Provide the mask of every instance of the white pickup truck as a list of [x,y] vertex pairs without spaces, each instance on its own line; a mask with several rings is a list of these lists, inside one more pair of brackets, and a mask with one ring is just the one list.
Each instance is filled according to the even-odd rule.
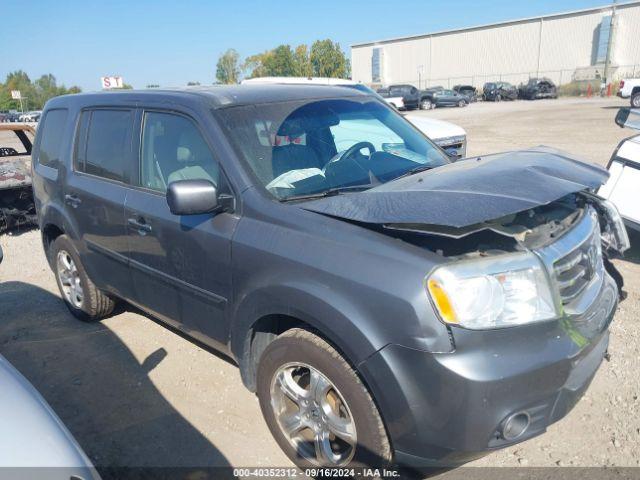
[[625,79],[620,81],[620,86],[618,96],[622,98],[630,98],[630,103],[633,108],[640,108],[640,78],[635,79]]
[[[404,117],[442,149],[453,159],[466,157],[467,141],[466,131],[461,127],[452,123],[419,115],[411,114]],[[380,95],[365,85],[348,79],[342,79],[318,77],[259,77],[241,81],[242,84],[302,84],[331,85],[355,88],[378,96]],[[382,98],[388,103],[398,109],[404,108],[404,104],[400,104],[402,97]]]
[[[615,150],[607,166],[610,176],[606,184],[599,189],[598,194],[616,205],[628,228],[640,231],[640,198],[638,186],[640,182],[640,135],[636,135],[622,141]],[[616,123],[620,126],[640,130],[640,109],[621,108],[616,117]]]

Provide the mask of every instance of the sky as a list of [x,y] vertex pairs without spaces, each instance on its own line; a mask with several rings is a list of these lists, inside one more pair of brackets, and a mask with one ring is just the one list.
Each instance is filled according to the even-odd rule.
[[23,70],[33,79],[50,72],[65,86],[77,85],[86,91],[100,89],[100,76],[121,75],[126,82],[139,89],[151,84],[178,86],[193,80],[209,85],[215,81],[215,65],[220,54],[229,48],[235,48],[242,58],[285,44],[296,45],[326,38],[339,42],[348,56],[350,44],[464,27],[604,5],[606,0],[539,0],[533,1],[499,0],[490,1],[452,0],[318,0],[314,1],[246,0],[128,0],[0,0],[3,21],[0,30],[0,83],[10,71]]

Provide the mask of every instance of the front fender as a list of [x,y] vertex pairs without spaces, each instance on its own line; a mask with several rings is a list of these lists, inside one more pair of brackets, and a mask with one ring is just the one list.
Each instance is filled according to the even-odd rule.
[[302,280],[296,282],[290,281],[276,285],[263,286],[244,296],[233,314],[234,322],[231,329],[230,345],[232,354],[238,359],[242,359],[246,350],[248,335],[256,321],[270,315],[284,315],[298,319],[317,330],[338,348],[355,366],[384,346],[384,341],[374,329],[367,328],[366,313],[361,311],[356,305],[345,296],[324,286]]

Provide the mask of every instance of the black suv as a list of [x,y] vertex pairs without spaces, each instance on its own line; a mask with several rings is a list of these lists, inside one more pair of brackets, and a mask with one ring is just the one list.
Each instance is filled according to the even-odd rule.
[[456,85],[455,85],[452,90],[466,97],[469,103],[476,102],[477,100],[477,95],[476,88],[471,85]]
[[584,393],[607,349],[610,323],[620,296],[613,265],[603,259],[624,250],[628,243],[622,220],[610,203],[590,193],[607,179],[607,171],[544,147],[452,163],[443,152],[379,97],[350,88],[301,85],[245,85],[182,90],[155,90],[69,95],[47,101],[33,150],[34,190],[43,246],[67,308],[82,321],[95,321],[110,314],[118,301],[125,301],[235,359],[246,387],[257,393],[265,420],[279,445],[295,463],[305,466],[342,466],[402,464],[456,465],[543,433],[548,425],[564,416]]
[[484,101],[493,101],[498,102],[502,100],[514,100],[518,98],[518,89],[513,85],[507,82],[489,82],[484,84],[482,97]]
[[384,97],[402,97],[404,104],[404,108],[408,110],[419,109],[420,94],[419,90],[415,87],[411,85],[400,84],[398,85],[391,85],[385,88],[378,90],[378,93],[383,94]]
[[557,87],[549,78],[532,78],[525,84],[521,84],[519,88],[519,98],[531,100],[549,98],[557,99]]

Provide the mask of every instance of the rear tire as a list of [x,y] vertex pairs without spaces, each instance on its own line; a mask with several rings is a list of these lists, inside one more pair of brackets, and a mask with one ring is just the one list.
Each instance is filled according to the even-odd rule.
[[71,240],[65,235],[61,235],[52,243],[50,251],[50,260],[62,298],[70,312],[78,319],[85,322],[93,322],[105,317],[113,312],[115,305],[115,301],[97,288],[87,275],[79,256]]
[[461,108],[466,106],[466,102],[464,100],[460,100],[458,103],[458,107],[460,107]]
[[325,340],[306,330],[295,328],[285,332],[268,345],[261,357],[257,374],[257,392],[264,417],[277,443],[292,461],[302,468],[319,467],[384,467],[390,465],[392,457],[391,449],[384,425],[374,401],[356,373],[346,360]]
[[637,92],[631,96],[630,103],[633,108],[640,108],[640,92]]

